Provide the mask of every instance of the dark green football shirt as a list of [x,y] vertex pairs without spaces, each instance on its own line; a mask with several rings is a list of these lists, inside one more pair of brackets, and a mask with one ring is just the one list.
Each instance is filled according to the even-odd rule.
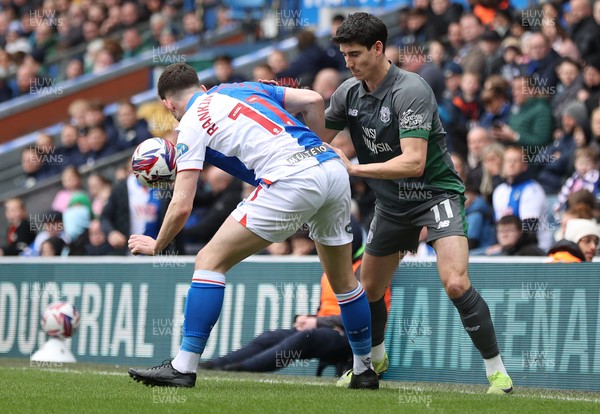
[[377,196],[377,205],[385,211],[402,213],[440,194],[462,194],[465,189],[462,181],[455,169],[446,147],[445,134],[439,118],[437,104],[432,89],[419,75],[402,70],[392,64],[390,69],[382,82],[374,92],[367,92],[362,82],[353,78],[346,81],[337,89],[331,98],[330,105],[326,112],[326,128],[340,130],[348,126],[360,164],[384,162],[401,154],[400,140],[407,137],[427,139],[428,143],[426,166],[423,176],[403,179],[365,179]]

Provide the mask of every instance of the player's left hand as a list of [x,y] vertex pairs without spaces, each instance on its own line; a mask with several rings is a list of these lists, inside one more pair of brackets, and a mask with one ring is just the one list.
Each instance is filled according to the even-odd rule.
[[267,84],[273,86],[280,86],[277,80],[272,80],[258,79],[257,81],[260,83]]
[[332,150],[340,157],[349,173],[351,172],[351,169],[353,165],[341,149],[334,147],[327,143],[323,143],[325,146]]
[[132,254],[137,255],[141,254],[146,255],[152,256],[156,254],[155,250],[156,246],[156,241],[151,237],[143,235],[131,235],[128,242],[128,246],[132,253]]

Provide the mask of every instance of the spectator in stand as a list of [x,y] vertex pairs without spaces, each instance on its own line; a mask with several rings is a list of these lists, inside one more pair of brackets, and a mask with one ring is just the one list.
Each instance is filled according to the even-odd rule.
[[109,144],[106,133],[103,127],[95,126],[89,129],[87,136],[90,150],[87,156],[87,160],[86,162],[88,166],[92,166],[100,159],[116,153],[119,150],[113,145]]
[[515,109],[510,117],[508,125],[504,124],[499,128],[494,128],[491,130],[492,138],[507,144],[516,144],[522,146],[540,146],[547,145],[552,140],[553,122],[552,111],[548,100],[539,96],[542,92],[534,80],[532,83],[531,78],[521,76],[513,80],[512,88],[513,102]]
[[100,30],[100,25],[97,23],[93,21],[86,21],[83,25],[82,29],[83,31],[83,36],[86,43],[90,42],[101,37]]
[[514,215],[510,215],[500,218],[496,224],[496,237],[498,240],[498,244],[487,248],[485,254],[490,255],[517,256],[545,256],[546,252],[538,247],[535,239],[524,230],[522,221]]
[[127,29],[133,27],[138,23],[140,14],[138,6],[135,2],[128,1],[121,4],[120,23],[118,29]]
[[323,97],[324,101],[324,106],[326,109],[329,105],[330,99],[336,89],[340,86],[341,82],[340,76],[338,71],[329,67],[318,72],[316,76],[313,84],[312,89],[318,93]]
[[17,187],[27,188],[31,188],[39,181],[48,178],[53,174],[48,170],[44,170],[42,161],[40,155],[35,147],[27,147],[22,149],[21,154],[21,166],[24,174]]
[[[170,199],[170,190],[161,190],[153,191],[141,185],[131,171],[130,163],[126,163],[129,169],[127,177],[114,185],[110,196],[102,211],[101,219],[102,231],[107,237],[107,241],[116,252],[115,254],[123,255],[127,254],[127,240],[131,234],[147,234],[147,228],[150,232],[149,227],[155,227],[161,223]],[[166,249],[171,252],[184,251],[180,243],[182,237],[177,237],[175,242]]]
[[81,175],[76,167],[72,165],[69,165],[62,171],[61,178],[62,189],[57,192],[53,200],[52,205],[52,210],[62,213],[66,210],[73,195],[77,192],[82,191],[82,180]]
[[570,34],[573,41],[576,45],[582,57],[584,58],[596,53],[600,53],[600,26],[594,20],[592,16],[592,6],[590,0],[570,0],[571,10],[571,19],[569,25]]
[[102,231],[100,220],[92,220],[89,227],[87,240],[83,244],[82,255],[91,256],[118,255],[118,252],[110,246],[106,239],[106,235]]
[[183,39],[196,39],[201,35],[200,26],[200,22],[196,13],[192,11],[193,12],[188,12],[184,14],[183,19]]
[[562,184],[572,170],[574,154],[577,148],[577,140],[581,140],[581,138],[574,138],[579,134],[583,134],[581,125],[587,120],[587,116],[585,106],[578,102],[573,102],[566,107],[562,119],[562,128],[555,130],[553,142],[538,153],[542,165],[537,172],[537,178],[547,194],[551,195],[555,195],[559,193]]
[[407,35],[404,40],[404,44],[423,44],[440,36],[439,30],[444,28],[435,27],[434,25],[428,24],[428,15],[427,10],[420,8],[414,8],[408,11],[408,19],[407,23],[408,31]]
[[267,58],[267,63],[271,68],[276,75],[283,72],[288,69],[289,65],[288,61],[287,56],[283,51],[279,50],[275,50],[271,52]]
[[455,61],[460,64],[465,72],[469,72],[479,74],[483,73],[485,57],[481,49],[478,44],[478,40],[483,33],[484,29],[479,20],[474,14],[464,14],[460,20],[460,27],[464,44],[458,51],[456,55]]
[[511,106],[508,98],[506,89],[499,87],[493,87],[488,89],[484,89],[481,94],[481,99],[484,110],[479,122],[480,126],[488,130],[492,128],[500,128],[509,121],[511,113]]
[[79,156],[78,153],[77,143],[78,137],[78,132],[76,127],[69,124],[63,125],[60,135],[61,143],[60,147],[56,149],[56,153],[58,157],[60,157],[61,164],[60,165],[62,169],[71,164],[73,159]]
[[177,34],[176,30],[172,27],[169,26],[164,29],[161,33],[159,40],[159,46],[164,48],[177,42]]
[[61,238],[65,244],[68,241],[63,229],[64,229],[62,218],[62,213],[52,210],[49,211],[42,214],[42,221],[41,226],[37,227],[38,222],[34,227],[38,232],[33,243],[30,246],[29,255],[34,256],[39,256],[42,252],[42,243],[50,238]]
[[104,49],[104,48],[99,51],[94,60],[92,71],[94,75],[104,73],[116,62],[112,53],[108,49]]
[[512,38],[504,40],[502,47],[503,51],[502,54],[503,64],[500,69],[500,73],[505,80],[511,82],[520,75],[520,66],[523,56],[520,48],[520,44],[518,40]]
[[308,236],[308,232],[300,230],[295,234],[289,238],[289,241],[291,249],[291,256],[297,256],[316,255],[317,253],[315,245],[313,241]]
[[492,23],[491,28],[499,34],[502,39],[506,38],[509,34],[512,23],[513,17],[512,19],[511,10],[498,10],[495,15]]
[[9,198],[4,202],[5,216],[8,226],[6,236],[0,248],[0,256],[16,256],[21,254],[34,240],[36,236],[36,232],[31,228],[26,207],[22,199],[18,198]]
[[85,113],[85,118],[86,134],[91,127],[100,127],[104,130],[111,145],[117,144],[117,132],[112,118],[106,116],[104,112],[104,105],[98,101],[91,101]]
[[316,36],[312,31],[306,30],[302,30],[296,33],[298,55],[291,63],[287,69],[281,72],[276,73],[276,78],[291,78],[297,81],[294,83],[300,83],[300,79],[303,85],[311,85],[315,76],[321,69],[328,68],[336,68],[338,63],[330,59],[326,52],[318,45]]
[[600,243],[600,229],[596,220],[580,219],[571,219],[566,223],[565,238],[556,243],[549,251],[549,263],[556,263],[560,262],[567,263],[591,262],[596,254]]
[[590,118],[590,122],[591,138],[590,147],[595,148],[596,152],[600,154],[600,106],[593,110]]
[[429,23],[437,28],[436,33],[442,36],[447,34],[449,25],[460,21],[460,18],[463,12],[463,5],[459,3],[448,0],[431,0],[431,8],[432,14],[429,18]]
[[[468,233],[467,233],[469,248],[472,249],[486,247],[494,243],[493,214],[493,210],[489,204],[478,194],[478,191],[467,186],[465,193],[465,216],[468,226]],[[467,177],[468,167],[464,159],[456,153],[452,153],[451,158],[456,169],[463,182],[467,183]]]
[[597,201],[593,194],[587,190],[580,190],[570,194],[567,200],[567,208],[560,218],[560,228],[555,231],[554,240],[558,241],[564,238],[564,233],[566,229],[566,225],[569,220],[573,218],[594,219],[599,222],[600,218],[600,209]]
[[254,81],[265,80],[275,80],[275,74],[272,69],[268,64],[264,63],[265,64],[259,64],[253,67],[252,76]]
[[448,28],[447,39],[447,44],[448,52],[449,56],[456,56],[459,50],[463,47],[465,43],[463,40],[461,27],[459,22],[449,24]]
[[402,57],[401,68],[418,74],[429,84],[433,91],[437,102],[441,102],[443,99],[443,95],[445,84],[444,74],[441,68],[432,62],[430,58],[426,55],[426,51],[422,46],[414,44],[403,46],[402,51],[403,56]]
[[[346,69],[346,63],[343,55],[340,50],[338,45],[337,45],[332,42],[330,42],[325,51],[329,58],[332,62],[336,62],[336,66],[332,67],[340,72],[344,72]],[[332,17],[331,21],[331,25],[330,32],[331,37],[335,36],[337,29],[343,22],[345,18],[343,14],[337,14]]]
[[552,98],[551,102],[554,118],[556,125],[560,125],[562,115],[567,105],[576,100],[578,92],[583,88],[583,80],[581,74],[581,67],[577,62],[569,58],[562,58],[558,65],[556,67],[556,71],[559,81],[556,88],[556,93]]
[[483,170],[483,157],[484,149],[488,147],[491,142],[488,132],[483,127],[475,127],[470,129],[467,135],[467,155],[468,153],[467,162],[468,167],[467,170],[465,184],[469,187],[477,190],[477,194],[481,185]]
[[117,110],[116,119],[117,142],[116,143],[118,150],[135,147],[145,140],[153,136],[148,129],[147,122],[143,119],[137,119],[136,108],[130,101],[122,101]]
[[505,182],[499,185],[493,192],[493,207],[496,221],[505,216],[510,215],[517,216],[524,224],[524,228],[530,232],[532,237],[536,236],[541,249],[548,249],[551,242],[551,235],[549,231],[546,195],[540,184],[532,178],[528,170],[528,164],[524,160],[522,147],[514,146],[508,146],[505,151],[502,171]]
[[567,57],[575,61],[580,61],[580,54],[575,43],[571,40],[565,30],[555,18],[544,17],[542,21],[541,32],[546,38],[551,48],[558,53],[559,56],[563,57]]
[[239,75],[235,74],[232,64],[232,57],[228,55],[220,55],[215,58],[213,62],[213,66],[215,73],[215,79],[217,85],[223,83],[229,83],[244,82],[245,78]]
[[69,123],[75,127],[77,131],[78,135],[82,135],[86,133],[87,129],[86,120],[86,115],[90,107],[89,101],[82,99],[76,99],[68,106]]
[[88,176],[87,183],[88,192],[90,196],[92,204],[92,211],[95,217],[100,217],[105,204],[106,204],[110,196],[112,188],[112,184],[109,179],[99,173],[95,172]]
[[152,47],[158,47],[160,44],[159,40],[162,32],[168,25],[168,21],[165,16],[164,16],[159,12],[157,12],[152,14],[150,18],[150,27],[151,35],[149,39],[149,42]]
[[486,30],[479,38],[478,45],[484,56],[484,66],[482,76],[484,79],[493,74],[499,74],[504,63],[502,56],[502,50],[500,47],[502,39],[496,31],[492,30]]
[[474,126],[477,122],[482,112],[482,106],[479,98],[480,82],[480,78],[478,74],[466,72],[462,75],[460,83],[460,88],[458,92],[452,99],[449,109],[452,114],[451,142],[448,143],[453,152],[460,154],[463,158],[467,158],[467,147],[466,140],[467,130]]
[[213,236],[241,200],[241,182],[221,169],[213,167],[204,170],[205,181],[204,188],[199,188],[194,199],[194,207],[195,211],[192,213],[196,218],[195,224],[191,219],[186,225],[182,233],[184,237],[192,243],[201,244],[206,244]]
[[600,172],[598,168],[598,155],[594,149],[585,147],[575,150],[575,171],[571,176],[564,184],[561,188],[556,203],[553,207],[554,212],[561,212],[566,206],[566,202],[570,194],[583,189],[590,191],[596,197],[600,189]]
[[121,44],[124,53],[122,58],[129,58],[137,56],[146,51],[150,48],[144,44],[140,33],[136,27],[132,27],[127,29],[123,32]]
[[522,67],[522,74],[536,80],[535,84],[540,87],[554,88],[558,81],[555,69],[560,60],[560,56],[551,47],[546,37],[542,33],[539,32],[530,34],[529,41],[529,49],[526,57],[528,62]]
[[72,197],[67,208],[63,214],[64,232],[69,242],[67,247],[63,252],[64,255],[82,255],[85,242],[88,236],[88,230],[93,217],[91,207],[91,203],[87,195],[83,192],[76,192]]
[[79,59],[75,58],[70,60],[67,64],[63,80],[72,80],[82,76],[84,72],[83,61]]
[[51,237],[43,241],[41,245],[40,256],[47,257],[57,256],[61,256],[63,250],[66,244],[64,240],[59,237]]
[[600,105],[600,53],[585,58],[586,62],[583,71],[583,82],[584,86],[582,90],[579,91],[578,96],[578,100],[584,102],[589,114]]

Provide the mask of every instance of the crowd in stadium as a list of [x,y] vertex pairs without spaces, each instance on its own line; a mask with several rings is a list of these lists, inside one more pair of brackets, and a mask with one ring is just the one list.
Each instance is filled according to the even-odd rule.
[[[586,237],[598,238],[597,221],[600,217],[600,1],[576,0],[549,3],[523,10],[507,1],[473,1],[470,7],[447,0],[417,0],[397,13],[398,33],[389,39],[385,55],[400,68],[420,74],[434,90],[451,157],[466,186],[466,207],[471,255],[554,255],[565,250],[582,261],[590,261],[579,242]],[[23,189],[60,173],[63,184],[47,214],[31,220],[23,203],[15,199],[5,202],[9,231],[2,252],[7,255],[86,255],[127,254],[127,239],[130,234],[156,235],[168,203],[168,190],[148,190],[139,186],[127,166],[118,169],[114,177],[93,173],[83,179],[81,167],[92,168],[97,160],[135,146],[151,135],[175,140],[171,125],[164,125],[170,114],[153,103],[139,109],[129,102],[120,102],[115,117],[105,116],[104,103],[79,100],[69,106],[69,120],[58,137],[40,134],[34,146],[22,149]],[[97,71],[154,47],[168,45],[187,36],[197,36],[203,27],[216,28],[228,25],[227,8],[219,8],[213,23],[199,22],[191,4],[174,1],[149,0],[137,3],[117,0],[72,2],[64,0],[37,2],[14,0],[0,4],[0,102],[29,93],[32,77],[49,77],[62,80]],[[310,87],[321,94],[326,102],[348,75],[342,55],[334,44],[320,44],[310,30],[299,28],[296,56],[291,62],[285,52],[276,51],[248,77],[235,73],[230,56],[219,56],[214,60],[215,83],[274,78],[284,85]],[[251,188],[215,168],[207,168],[198,189],[194,213],[171,251],[187,254],[208,241],[225,218]],[[373,213],[374,196],[362,179],[351,178],[355,215],[367,230]],[[284,243],[270,247],[268,254],[304,254],[315,252],[304,232]],[[349,135],[342,132],[333,143],[351,157],[355,156]],[[80,45],[79,55],[67,54],[68,63],[57,56]],[[416,254],[423,257],[434,253],[424,243]],[[44,156],[55,146],[61,161]],[[344,18],[337,15],[332,21],[332,34]],[[174,15],[183,16],[183,26],[175,23]],[[32,227],[31,221],[47,221]]]

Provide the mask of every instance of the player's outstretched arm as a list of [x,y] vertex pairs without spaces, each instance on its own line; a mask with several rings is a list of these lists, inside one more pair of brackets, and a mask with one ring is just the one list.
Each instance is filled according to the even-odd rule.
[[133,254],[155,255],[162,251],[183,228],[191,213],[199,176],[201,170],[185,170],[178,173],[176,179],[172,198],[167,211],[156,240],[148,236],[140,235],[132,235],[129,240],[129,248]]
[[314,91],[306,89],[285,88],[285,94],[284,109],[291,113],[302,113],[305,122],[308,127],[323,140],[328,135],[326,131],[328,131],[325,127],[324,104],[322,96],[318,93]]

